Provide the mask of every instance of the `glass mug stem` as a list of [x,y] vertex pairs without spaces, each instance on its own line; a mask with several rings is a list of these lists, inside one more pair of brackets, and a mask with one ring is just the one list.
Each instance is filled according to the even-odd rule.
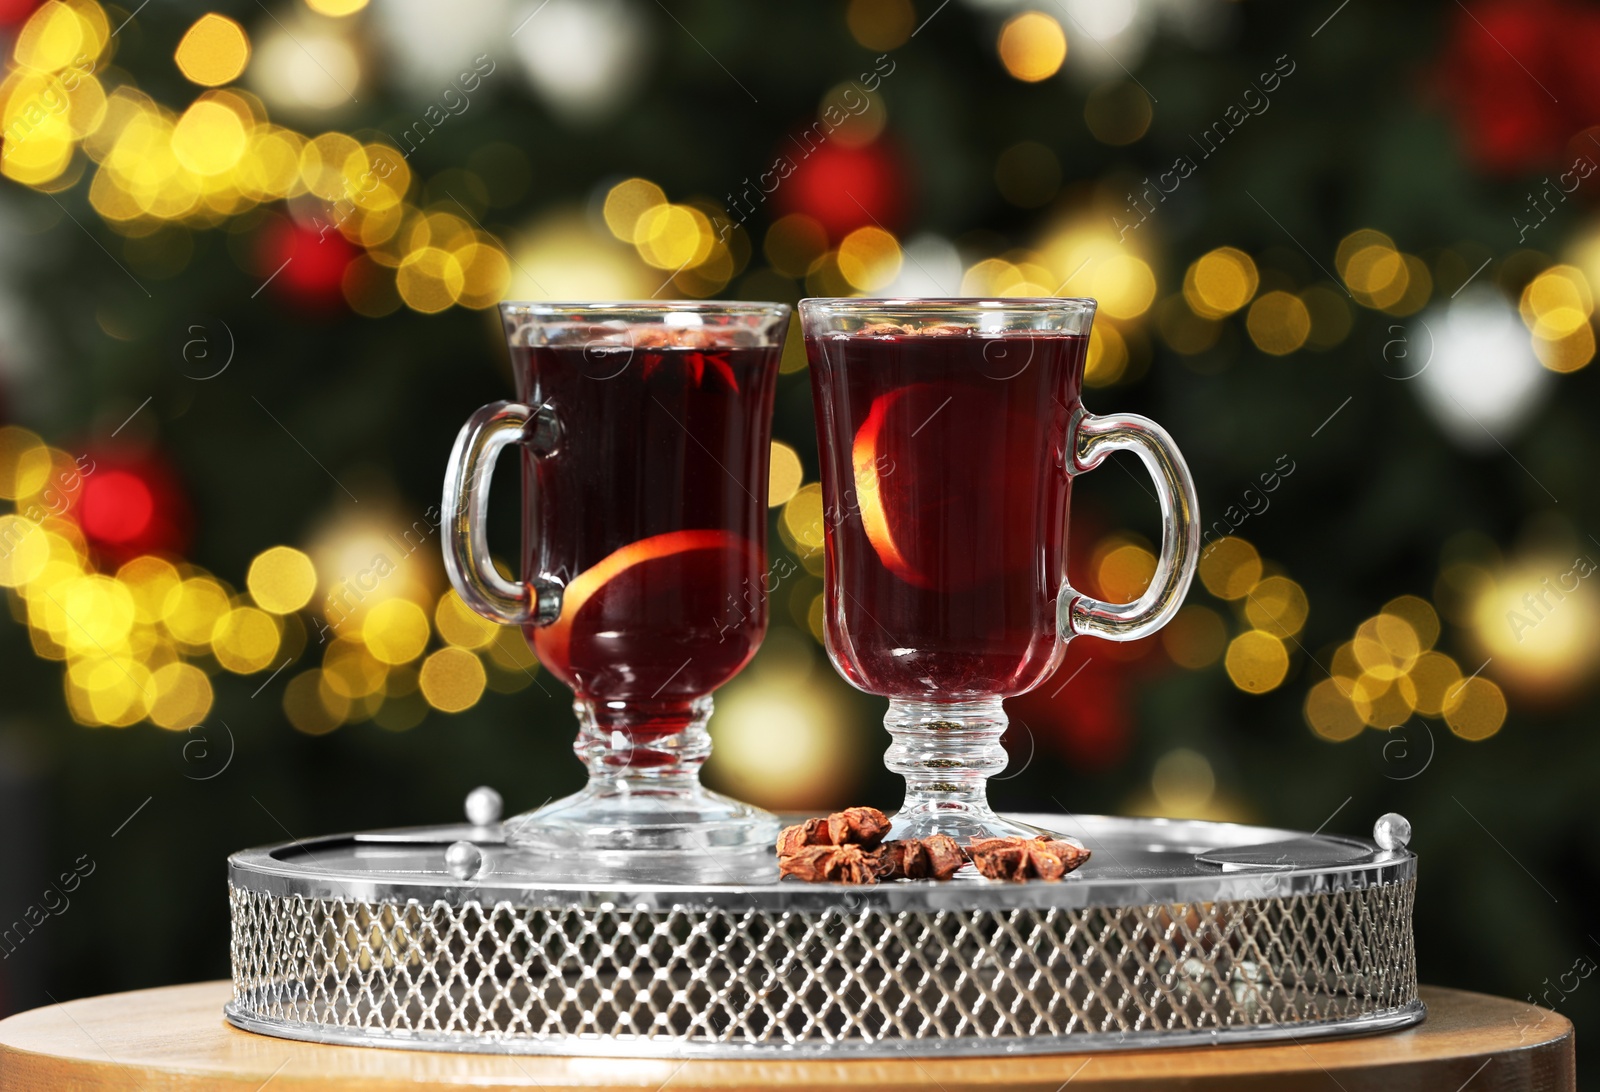
[[1004,771],[1010,759],[1001,741],[1009,722],[999,697],[971,701],[943,702],[891,699],[884,723],[893,740],[885,755],[885,767],[906,779],[904,803],[894,817],[890,838],[925,838],[939,832],[965,843],[972,839],[1005,836],[1037,837],[1045,831],[1001,818],[991,810],[987,795],[987,779]]

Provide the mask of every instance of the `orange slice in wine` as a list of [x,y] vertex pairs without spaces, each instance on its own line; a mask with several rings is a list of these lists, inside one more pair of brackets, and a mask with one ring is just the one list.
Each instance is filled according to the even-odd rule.
[[889,437],[884,433],[890,410],[912,387],[903,387],[880,396],[874,400],[867,417],[858,431],[852,446],[852,460],[857,498],[865,534],[884,566],[901,579],[918,587],[932,587],[932,582],[908,563],[894,537],[886,508],[885,482],[896,466],[887,452]]
[[1048,452],[1042,425],[1010,407],[1002,395],[979,387],[946,383],[911,383],[877,396],[856,434],[851,451],[856,499],[865,536],[883,567],[913,587],[948,592],[981,584],[1031,565],[1040,537],[1037,523]]
[[[580,634],[624,617],[635,626],[647,623],[645,598],[663,591],[673,592],[681,610],[692,615],[674,620],[679,628],[708,625],[717,612],[728,612],[724,602],[730,592],[761,573],[761,559],[757,545],[742,536],[723,530],[681,530],[645,538],[620,548],[574,578],[563,590],[562,611],[555,622],[534,632],[535,647],[559,675],[570,674],[575,628]],[[592,620],[578,625],[587,607]],[[669,587],[693,583],[694,587]]]

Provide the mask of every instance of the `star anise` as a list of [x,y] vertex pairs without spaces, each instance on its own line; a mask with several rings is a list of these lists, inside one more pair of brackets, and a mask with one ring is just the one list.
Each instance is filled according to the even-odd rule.
[[1089,859],[1089,851],[1072,843],[1043,836],[1038,838],[1012,837],[973,840],[968,849],[971,860],[981,875],[991,879],[1019,882],[1034,879],[1057,881]]

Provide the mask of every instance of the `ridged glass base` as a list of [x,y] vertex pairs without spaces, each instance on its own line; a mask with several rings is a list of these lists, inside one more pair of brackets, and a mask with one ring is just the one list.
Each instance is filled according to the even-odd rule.
[[885,756],[886,767],[906,778],[905,802],[892,819],[890,839],[921,838],[946,833],[963,845],[974,839],[1017,836],[1036,838],[1049,832],[997,816],[988,805],[986,779],[1003,771],[1009,760],[1000,740],[1009,722],[999,698],[975,701],[943,703],[892,699],[884,722],[894,741]]
[[752,876],[776,875],[774,848],[780,822],[767,811],[705,789],[698,774],[711,746],[706,726],[713,705],[707,696],[692,703],[690,724],[666,735],[626,732],[615,727],[615,710],[603,722],[589,702],[575,703],[581,728],[575,749],[590,770],[590,780],[582,791],[504,821],[505,841],[521,855],[536,858],[540,874],[549,874],[553,859],[562,874],[577,878],[624,876],[655,882],[748,882]]

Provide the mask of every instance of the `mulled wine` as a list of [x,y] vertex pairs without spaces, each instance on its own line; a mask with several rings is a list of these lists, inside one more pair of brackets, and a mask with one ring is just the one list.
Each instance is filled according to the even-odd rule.
[[758,593],[764,569],[769,428],[779,349],[672,346],[641,348],[601,345],[516,347],[512,355],[522,401],[554,407],[561,418],[560,458],[524,453],[525,473],[535,476],[538,504],[527,512],[526,569],[555,576],[564,584],[562,612],[554,624],[524,628],[542,663],[580,698],[594,702],[596,717],[605,729],[656,734],[681,730],[693,717],[692,702],[729,681],[753,656],[766,630],[766,599]]
[[822,478],[828,534],[826,638],[843,674],[859,688],[875,693],[946,700],[1026,692],[1054,670],[1061,648],[1054,635],[1055,602],[1065,574],[1065,536],[1070,479],[1063,449],[1069,419],[1077,406],[1086,337],[1046,332],[987,336],[965,331],[955,334],[895,333],[809,337],[807,347],[815,366],[815,397],[827,455]]

